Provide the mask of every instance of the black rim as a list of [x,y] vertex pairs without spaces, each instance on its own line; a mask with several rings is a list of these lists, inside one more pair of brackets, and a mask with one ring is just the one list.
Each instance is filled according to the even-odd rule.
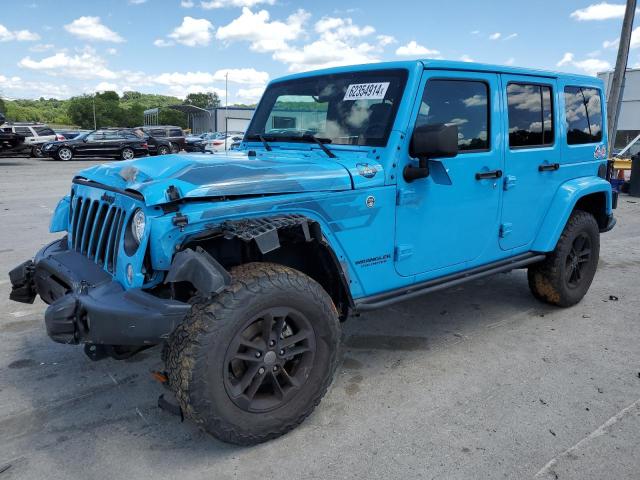
[[286,307],[268,309],[247,322],[235,337],[227,351],[224,364],[224,382],[227,393],[232,401],[243,410],[251,412],[263,412],[275,409],[285,404],[297,393],[304,384],[312,369],[316,350],[315,334],[311,324],[305,315],[296,310]]
[[566,260],[565,271],[565,276],[567,284],[570,288],[575,288],[580,285],[584,277],[592,256],[591,243],[589,236],[585,233],[580,233],[574,240]]

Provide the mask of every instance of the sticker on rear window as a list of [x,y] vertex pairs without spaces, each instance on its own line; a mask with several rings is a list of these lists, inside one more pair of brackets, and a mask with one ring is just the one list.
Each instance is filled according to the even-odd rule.
[[379,83],[350,84],[343,99],[344,101],[357,100],[383,100],[390,84],[390,82],[381,82]]

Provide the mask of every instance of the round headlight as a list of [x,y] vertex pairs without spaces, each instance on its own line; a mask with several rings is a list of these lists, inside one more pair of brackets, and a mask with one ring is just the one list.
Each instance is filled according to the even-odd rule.
[[134,238],[138,244],[140,243],[144,234],[146,223],[146,218],[144,213],[141,209],[137,209],[134,213],[131,224],[131,232]]

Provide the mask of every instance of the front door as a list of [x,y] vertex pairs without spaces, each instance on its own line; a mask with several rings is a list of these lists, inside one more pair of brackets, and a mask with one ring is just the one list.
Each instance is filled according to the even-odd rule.
[[503,250],[525,247],[532,242],[561,179],[560,143],[557,139],[558,121],[555,79],[533,78],[525,76],[502,75],[501,79],[504,90],[503,104],[507,105],[503,128],[508,133],[508,143],[505,149],[505,172],[502,217],[500,229],[500,245]]
[[[396,242],[395,261],[397,273],[404,276],[433,272],[450,267],[448,271],[462,269],[471,262],[482,263],[485,258],[498,249],[499,207],[502,187],[503,149],[501,131],[501,100],[498,75],[482,72],[426,71],[422,80],[421,93],[417,99],[409,132],[417,125],[434,124],[457,125],[459,154],[455,157],[439,160],[428,178],[408,182],[403,179],[399,168],[396,222]],[[406,153],[400,166],[417,162]]]

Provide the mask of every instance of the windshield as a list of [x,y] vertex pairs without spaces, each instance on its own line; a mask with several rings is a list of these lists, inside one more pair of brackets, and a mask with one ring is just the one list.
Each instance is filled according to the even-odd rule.
[[325,143],[342,145],[381,146],[386,145],[404,89],[407,77],[407,70],[380,70],[324,75],[279,82],[268,87],[255,113],[246,135],[249,140],[257,139],[261,136],[270,141],[311,141],[315,137]]

